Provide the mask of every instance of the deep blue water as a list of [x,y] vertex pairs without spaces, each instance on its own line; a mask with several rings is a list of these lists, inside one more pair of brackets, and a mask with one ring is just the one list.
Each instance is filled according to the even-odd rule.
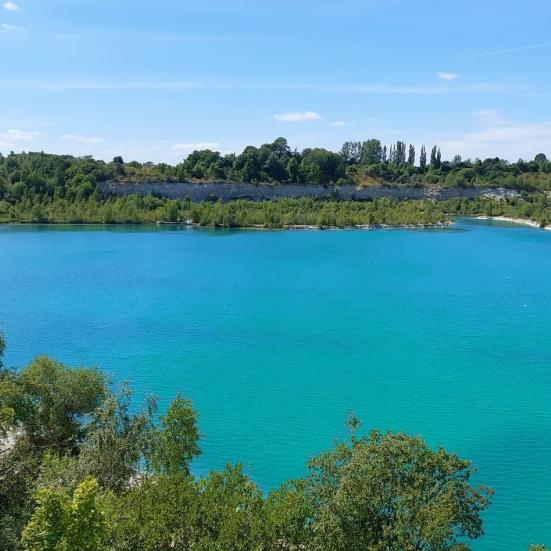
[[159,396],[163,405],[179,391],[191,397],[199,412],[204,454],[193,466],[198,475],[231,461],[241,461],[264,490],[304,473],[306,459],[345,436],[344,421],[347,411],[354,409],[366,428],[374,427],[423,435],[432,446],[441,445],[476,463],[478,480],[496,488],[494,503],[485,517],[486,536],[474,545],[475,550],[523,550],[532,542],[551,542],[551,232],[462,219],[453,229],[417,231],[214,231],[168,227],[0,226],[0,326],[7,340],[6,364],[22,366],[37,354],[46,353],[72,365],[97,365],[114,375],[116,381],[131,379],[138,399],[151,392]]

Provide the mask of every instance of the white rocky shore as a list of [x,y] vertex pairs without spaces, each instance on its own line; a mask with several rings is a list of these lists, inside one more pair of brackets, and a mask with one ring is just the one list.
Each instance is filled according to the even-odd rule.
[[542,226],[537,222],[533,220],[521,218],[515,218],[503,216],[479,216],[475,219],[486,220],[492,220],[504,222],[521,225],[528,226],[540,229],[551,230],[551,225]]

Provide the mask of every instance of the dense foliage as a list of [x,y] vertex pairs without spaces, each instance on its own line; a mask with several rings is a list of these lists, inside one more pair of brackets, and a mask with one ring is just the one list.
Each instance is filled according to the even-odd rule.
[[[292,152],[282,137],[258,148],[248,147],[241,155],[221,157],[219,153],[208,151],[194,151],[178,166],[126,163],[119,157],[108,163],[87,157],[79,158],[41,153],[0,155],[0,222],[123,223],[185,222],[208,226],[239,227],[255,226],[273,228],[296,226],[344,227],[366,225],[434,224],[444,222],[449,215],[501,215],[530,218],[544,224],[551,220],[550,201],[546,191],[551,180],[551,164],[542,153],[534,161],[509,164],[498,159],[472,162],[456,159],[451,163],[441,161],[438,149],[433,149],[429,162],[425,161],[426,151],[422,151],[420,167],[414,164],[415,150],[411,145],[406,158],[406,145],[400,142],[387,153],[378,141],[348,142],[338,154],[319,149]],[[353,181],[357,183],[378,182],[415,185],[502,186],[531,190],[523,192],[522,197],[499,201],[490,199],[437,201],[426,200],[418,201],[380,199],[366,202],[340,201],[337,187],[332,200],[315,200],[307,198],[282,199],[259,202],[239,200],[225,204],[212,202],[192,203],[186,200],[172,200],[151,196],[104,197],[97,184],[106,180],[169,181],[188,178],[206,180],[302,182],[324,183]],[[254,165],[260,172],[254,177],[244,177]]]
[[433,224],[445,221],[446,217],[441,204],[433,201],[398,201],[386,199],[378,199],[372,202],[361,202],[332,200],[322,201],[305,198],[287,198],[260,202],[238,200],[227,203],[217,202],[192,203],[186,200],[171,200],[133,195],[127,197],[98,200],[91,198],[87,200],[71,202],[63,199],[34,204],[30,209],[21,204],[10,206],[0,204],[0,222],[79,223],[144,223],[167,222],[194,223],[202,226],[279,228],[293,226],[304,226],[345,227],[359,225]]
[[470,160],[455,156],[452,161],[442,160],[439,147],[433,147],[428,157],[424,145],[417,156],[414,146],[400,141],[388,148],[375,139],[359,142],[346,142],[338,153],[319,148],[308,148],[301,151],[291,150],[286,139],[280,137],[273,142],[256,147],[248,146],[239,154],[223,154],[209,150],[194,151],[178,164],[126,162],[119,156],[108,163],[88,157],[77,158],[67,155],[55,155],[43,153],[0,154],[0,198],[12,203],[36,196],[67,199],[71,201],[88,198],[95,193],[95,185],[101,181],[157,182],[192,181],[299,184],[343,184],[372,185],[376,184],[397,185],[464,187],[502,187],[526,190],[551,189],[551,163],[542,152],[530,161],[520,159],[513,163],[497,158]]
[[454,216],[503,216],[533,220],[544,226],[551,222],[551,197],[544,193],[530,193],[519,197],[499,200],[490,198],[464,199],[454,199],[443,201],[378,199],[362,202],[357,201],[319,200],[308,198],[287,198],[257,202],[246,200],[237,200],[226,203],[218,202],[192,203],[186,200],[174,200],[134,195],[118,198],[99,199],[93,196],[85,200],[57,199],[34,203],[19,202],[13,205],[0,201],[0,222],[73,223],[180,223],[214,227],[245,227],[278,228],[307,226],[326,227],[429,225],[444,223]]
[[355,417],[349,418],[350,440],[310,460],[305,478],[288,482],[265,496],[239,465],[229,465],[198,480],[190,474],[190,463],[200,452],[196,414],[190,402],[179,395],[159,418],[155,401],[149,400],[141,410],[131,406],[129,389],[113,390],[99,371],[85,368],[73,369],[42,356],[20,371],[0,368],[1,449],[0,456],[0,546],[2,550],[54,551],[207,550],[231,551],[266,550],[356,551],[451,550],[469,549],[469,541],[483,535],[481,514],[489,505],[492,491],[485,486],[472,484],[473,465],[442,449],[432,450],[418,437],[373,431],[361,437],[354,436],[359,424]]

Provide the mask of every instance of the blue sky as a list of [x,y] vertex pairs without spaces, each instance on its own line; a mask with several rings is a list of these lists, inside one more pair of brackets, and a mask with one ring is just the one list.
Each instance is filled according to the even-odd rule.
[[416,144],[441,144],[444,156],[530,158],[542,150],[551,157],[551,29],[551,3],[547,0],[338,0],[280,0],[276,3],[259,0],[150,0],[0,0],[0,151],[41,150],[106,158],[121,155],[128,160],[177,162],[194,148],[209,147],[225,152],[241,150],[247,144],[257,145],[284,135],[292,147],[321,146],[337,150],[344,141],[377,137],[387,144],[400,139]]

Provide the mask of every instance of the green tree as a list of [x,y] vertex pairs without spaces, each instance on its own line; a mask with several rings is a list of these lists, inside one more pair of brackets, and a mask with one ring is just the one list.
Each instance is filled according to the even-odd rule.
[[425,170],[427,165],[427,158],[426,149],[424,145],[422,145],[420,153],[420,160],[419,165],[420,169]]
[[159,472],[169,475],[182,473],[189,474],[189,465],[192,459],[201,453],[198,444],[200,436],[197,424],[197,415],[192,406],[191,401],[178,395],[171,403],[165,416],[161,417],[161,425],[157,433],[152,459],[153,467]]
[[198,486],[201,498],[201,509],[200,513],[202,530],[200,540],[196,548],[201,551],[246,551],[263,550],[266,537],[262,494],[256,485],[243,473],[240,465],[232,466],[228,465],[222,472],[211,472],[207,478],[200,481]]
[[401,434],[383,434],[376,431],[359,440],[353,439],[350,446],[342,444],[309,462],[310,473],[307,482],[307,492],[318,511],[314,520],[314,542],[313,549],[343,551],[377,550],[404,551],[423,549],[437,551],[456,549],[464,538],[477,538],[483,534],[481,513],[489,504],[491,490],[483,486],[473,486],[468,482],[474,471],[469,462],[462,460],[440,448],[434,452],[419,438],[414,438]]
[[308,149],[303,152],[303,156],[300,167],[300,173],[304,182],[309,183],[327,184],[338,180],[344,176],[344,163],[342,157],[330,151],[319,148],[314,149]]
[[290,154],[290,148],[287,139],[283,137],[279,137],[274,140],[274,142],[270,145],[270,149],[275,153],[277,157],[281,158],[286,156]]
[[439,169],[441,165],[441,154],[440,149],[436,146],[434,146],[431,151],[430,164],[430,166],[434,168]]
[[415,159],[416,155],[415,150],[415,146],[410,144],[409,147],[408,154],[408,158],[407,162],[409,166],[414,166],[415,164]]
[[84,480],[77,486],[67,511],[67,524],[64,535],[64,550],[95,551],[100,549],[103,535],[106,530],[107,521],[104,512],[100,506],[98,498],[98,484],[96,480],[89,477]]
[[365,164],[370,165],[380,163],[383,159],[383,149],[380,140],[376,139],[370,139],[362,143],[361,158],[361,162]]
[[290,549],[308,549],[314,535],[312,520],[315,515],[315,506],[305,493],[305,482],[300,480],[286,483],[269,494],[264,504],[267,538],[271,549],[279,549],[283,550]]
[[146,409],[133,414],[130,411],[131,390],[124,386],[119,395],[111,395],[93,411],[86,435],[80,445],[79,462],[80,472],[97,480],[102,488],[121,491],[134,479],[141,474],[140,466],[150,455],[156,433],[153,421],[156,405],[155,401],[148,401]]
[[111,520],[106,540],[110,542],[110,549],[117,551],[137,550],[144,551],[155,551],[169,549],[194,549],[200,539],[202,521],[197,487],[192,478],[183,475],[167,476],[162,475],[155,478],[147,478],[127,491],[117,496],[113,496],[107,511]]
[[403,166],[406,162],[406,144],[401,141],[397,141],[394,152],[394,163],[398,166]]
[[73,369],[42,355],[34,360],[19,373],[13,373],[3,379],[5,385],[9,385],[11,392],[3,392],[2,405],[13,408],[14,420],[23,436],[34,446],[44,449],[49,448],[59,451],[75,447],[84,434],[84,424],[86,417],[103,401],[107,391],[104,377],[98,370],[85,368]]
[[290,182],[295,183],[299,181],[299,162],[296,157],[292,157],[288,160],[287,167],[287,171]]
[[363,146],[361,142],[354,142],[348,141],[343,144],[339,153],[347,164],[356,164],[360,162],[362,158],[362,152]]
[[39,490],[36,497],[36,508],[22,535],[22,541],[25,551],[96,551],[100,549],[107,522],[103,511],[98,502],[98,484],[93,478],[87,478],[78,485],[71,499],[62,492],[47,488]]
[[41,489],[36,496],[36,508],[31,519],[25,528],[22,534],[22,543],[26,551],[59,551],[61,548],[61,543],[68,524],[68,497],[61,492],[49,489]]

